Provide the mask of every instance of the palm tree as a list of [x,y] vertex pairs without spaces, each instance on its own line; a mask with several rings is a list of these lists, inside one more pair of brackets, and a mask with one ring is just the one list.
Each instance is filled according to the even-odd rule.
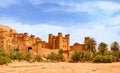
[[111,45],[111,51],[119,51],[119,43],[117,42],[113,42]]
[[89,41],[85,43],[85,49],[88,50],[95,52],[96,50],[96,41],[92,38],[91,38],[88,40]]
[[107,46],[109,45],[105,44],[107,43],[101,42],[98,47],[99,52],[100,52],[103,56],[108,49]]

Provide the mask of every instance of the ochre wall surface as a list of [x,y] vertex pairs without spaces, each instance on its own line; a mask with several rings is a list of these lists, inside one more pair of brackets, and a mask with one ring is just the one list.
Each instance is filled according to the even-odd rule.
[[[70,35],[68,34],[64,36],[63,35],[60,31],[57,36],[53,35],[54,34],[49,34],[48,38],[48,42],[44,41],[43,42],[40,38],[33,36],[35,35],[28,35],[28,33],[17,33],[16,30],[9,28],[11,27],[5,26],[0,24],[0,48],[2,48],[6,51],[9,51],[11,49],[19,49],[21,51],[28,51],[30,47],[32,49],[34,53],[44,55],[46,51],[47,54],[50,49],[50,53],[52,50],[53,52],[60,49],[63,49],[65,53],[67,53],[69,56],[69,52],[72,51],[77,50],[79,51],[84,50],[84,44],[75,43],[74,45],[70,47]],[[85,39],[84,43],[86,43],[89,39],[89,37],[85,37]],[[47,49],[49,50],[46,50]]]

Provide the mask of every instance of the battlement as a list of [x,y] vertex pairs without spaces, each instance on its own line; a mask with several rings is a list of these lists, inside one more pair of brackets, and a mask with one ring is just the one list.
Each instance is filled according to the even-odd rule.
[[60,31],[58,34],[58,37],[62,37],[62,33]]
[[35,38],[35,35],[30,35],[30,38]]
[[85,43],[87,43],[89,41],[90,37],[85,37],[84,42]]
[[52,49],[59,49],[68,50],[69,48],[69,44],[70,46],[69,41],[70,43],[69,37],[70,35],[69,34],[65,35],[65,36],[64,38],[61,32],[60,33],[59,31],[58,36],[52,35],[54,34],[49,34],[48,45],[49,43],[49,48]]

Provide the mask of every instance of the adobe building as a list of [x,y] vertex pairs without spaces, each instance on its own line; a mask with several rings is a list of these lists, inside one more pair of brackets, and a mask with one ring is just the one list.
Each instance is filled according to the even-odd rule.
[[85,45],[83,44],[78,43],[74,43],[73,46],[70,46],[70,50],[73,51],[80,51],[84,50]]
[[49,48],[53,50],[55,49],[59,49],[57,50],[62,49],[63,49],[64,53],[64,57],[67,58],[69,57],[70,47],[70,35],[68,34],[64,36],[63,36],[61,32],[60,33],[59,31],[58,36],[52,35],[54,34],[49,34],[48,41]]
[[10,27],[2,25],[0,25],[0,48],[6,50],[4,51],[9,51],[11,49],[15,49],[26,52],[27,51],[32,50],[34,53],[43,55],[44,49],[50,49],[54,51],[54,49],[59,49],[57,50],[62,49],[65,51],[71,50],[70,49],[70,45],[69,41],[70,43],[69,37],[69,33],[67,36],[66,34],[64,38],[62,35],[62,33],[58,33],[58,36],[54,36],[53,34],[49,34],[48,38],[48,42],[44,41],[43,41],[39,38],[37,36],[37,39],[34,35],[30,35],[29,37],[28,33],[18,33],[13,29],[10,28]]
[[39,38],[37,38],[33,35],[30,35],[29,37],[28,33],[18,33],[13,29],[10,28],[10,27],[2,25],[0,25],[0,48],[6,50],[4,51],[9,51],[11,49],[15,49],[19,50],[24,51],[32,50],[37,53],[42,53],[42,48],[45,47],[47,46],[43,46],[47,44]]
[[83,44],[78,43],[74,43],[73,46],[70,46],[70,50],[73,51],[80,51],[85,50],[85,45],[89,40],[90,38],[89,37],[85,37],[84,42]]
[[70,35],[69,34],[65,35],[65,37],[62,36],[62,32],[61,34],[59,31],[58,36],[54,36],[53,34],[49,34],[48,42],[50,50],[51,49],[57,49],[70,50],[70,41],[69,37]]
[[46,55],[52,52],[58,52],[59,49],[63,49],[65,56],[66,54],[69,58],[69,55],[70,51],[76,51],[74,50],[80,51],[86,49],[84,48],[85,46],[85,42],[86,44],[89,40],[89,37],[85,37],[84,43],[82,44],[76,43],[72,45],[74,46],[70,46],[70,35],[68,34],[64,36],[63,35],[63,34],[59,32],[57,36],[53,35],[54,34],[49,34],[48,38],[48,42],[44,41],[43,42],[40,38],[36,37],[34,36],[36,35],[30,35],[27,33],[17,33],[16,30],[10,28],[10,27],[2,25],[0,25],[0,48],[6,50],[4,51],[9,51],[11,49],[15,49],[25,52],[31,50],[37,55],[38,54],[42,55],[46,54]]

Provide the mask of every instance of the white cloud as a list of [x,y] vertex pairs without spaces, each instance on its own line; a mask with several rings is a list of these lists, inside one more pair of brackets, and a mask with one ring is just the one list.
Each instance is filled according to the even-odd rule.
[[65,30],[65,28],[61,26],[53,26],[49,24],[37,24],[33,25],[20,23],[15,23],[11,25],[8,25],[12,27],[15,29],[19,32],[28,32],[29,34],[33,34],[44,39],[45,40],[47,40],[48,34],[53,33],[53,34],[57,34],[59,32],[64,32]]
[[62,32],[66,31],[66,28],[61,26],[55,26],[48,24],[34,24],[36,25],[25,24],[17,21],[16,19],[8,17],[0,17],[0,24],[3,24],[4,26],[4,24],[11,27],[12,28],[16,30],[17,30],[18,33],[23,33],[27,32],[27,33],[36,35],[37,38],[37,36],[41,38],[42,38],[42,39],[47,41],[47,40],[48,36],[47,38],[48,34],[52,33],[55,34],[59,33],[57,32]]
[[100,9],[102,11],[104,12],[102,13],[109,14],[113,14],[118,11],[120,11],[120,3],[118,3],[107,1],[98,1],[100,2],[95,2],[93,5],[93,9],[94,7]]
[[73,0],[28,0],[29,2],[36,6],[36,5],[45,4],[43,3],[48,3],[57,4],[61,6],[57,8],[55,7],[51,7],[53,8],[48,7],[47,9],[43,9],[43,11],[47,12],[45,11],[51,12],[55,11],[70,12],[70,13],[75,12],[84,12],[95,15],[100,15],[100,14],[104,16],[105,15],[111,15],[119,11],[120,11],[120,3],[118,3],[110,1],[90,1],[80,2],[76,2]]
[[[78,42],[83,43],[84,39],[85,36],[89,36],[94,38],[98,41],[96,42],[105,42],[110,44],[111,43],[115,41],[118,41],[120,44],[120,38],[118,34],[119,31],[120,33],[120,15],[112,16],[110,16],[114,14],[119,11],[120,11],[120,4],[118,3],[107,1],[98,1],[92,2],[76,3],[72,1],[72,0],[68,2],[68,0],[67,1],[65,0],[29,0],[32,4],[36,5],[44,3],[56,3],[64,7],[62,8],[49,8],[45,10],[48,11],[55,11],[72,12],[86,12],[93,15],[98,15],[95,17],[99,17],[97,19],[88,23],[75,23],[80,25],[73,25],[68,27],[52,25],[50,24],[34,24],[36,25],[25,24],[21,22],[17,21],[17,19],[16,18],[6,17],[0,17],[0,23],[3,24],[7,25],[15,29],[19,32],[23,32],[21,33],[28,32],[29,34],[33,34],[43,39],[43,40],[47,40],[48,39],[48,35],[49,33],[53,33],[53,34],[57,35],[58,32],[63,32],[65,34],[70,33],[71,37],[71,44],[75,43],[73,42]],[[4,0],[0,2],[0,7],[5,7],[10,5],[11,4],[15,4],[16,2],[16,0]],[[80,24],[85,24],[84,26],[80,26],[82,25]],[[65,7],[67,8],[64,8]]]
[[118,16],[108,16],[107,18],[107,16],[97,20],[97,22],[101,22],[103,24],[112,26],[119,25],[120,25],[120,15],[116,15]]
[[106,14],[104,15],[110,15],[115,13],[116,12],[120,11],[120,4],[115,2],[107,1],[94,1],[96,2],[91,2],[77,3],[72,3],[66,4],[69,6],[68,10],[65,11],[74,12],[86,12],[90,14],[98,14],[96,15],[104,14],[102,15]]
[[[52,33],[53,34],[57,35],[58,32],[64,32],[62,33],[66,34],[70,33],[71,40],[71,44],[76,43],[74,42],[78,42],[83,43],[84,41],[84,37],[89,36],[95,38],[98,43],[103,42],[105,42],[109,44],[115,41],[118,41],[120,44],[119,40],[120,40],[118,33],[120,31],[119,27],[120,29],[120,25],[117,25],[113,27],[107,27],[104,25],[102,25],[98,23],[92,22],[93,23],[88,23],[84,26],[77,25],[75,26],[76,25],[66,27],[53,25],[47,24],[34,24],[36,25],[25,24],[17,21],[13,19],[12,21],[11,19],[9,20],[8,18],[5,20],[5,17],[2,21],[2,18],[0,20],[1,24],[5,24],[11,27],[12,28],[16,29],[17,31],[22,33],[27,32],[30,34],[33,34],[47,41],[48,37],[48,34]],[[6,24],[6,21],[8,22]],[[5,22],[4,22],[3,21],[4,20]]]

